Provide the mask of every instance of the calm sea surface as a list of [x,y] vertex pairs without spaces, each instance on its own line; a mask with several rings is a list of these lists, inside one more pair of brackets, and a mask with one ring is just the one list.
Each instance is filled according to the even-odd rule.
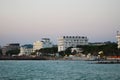
[[120,64],[88,64],[92,62],[80,61],[51,61],[53,60],[43,61],[40,60],[36,61],[15,61],[10,60],[8,61],[0,61],[0,80],[120,80]]

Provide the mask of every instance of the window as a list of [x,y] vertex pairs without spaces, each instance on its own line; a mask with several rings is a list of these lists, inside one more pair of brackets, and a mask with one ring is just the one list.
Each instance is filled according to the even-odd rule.
[[87,40],[86,38],[85,42],[89,41]]
[[83,37],[82,37],[83,39],[85,38]]

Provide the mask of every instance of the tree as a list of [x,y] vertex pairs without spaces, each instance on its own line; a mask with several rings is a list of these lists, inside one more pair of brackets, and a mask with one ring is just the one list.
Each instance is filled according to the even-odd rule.
[[58,48],[57,47],[53,47],[51,48],[42,48],[37,52],[40,52],[44,54],[53,54],[58,52]]
[[62,56],[68,55],[67,56],[71,55],[75,55],[76,53],[76,52],[75,50],[72,54],[71,52],[71,48],[74,48],[72,47],[68,47],[65,51],[61,51],[58,53]]
[[90,45],[76,46],[83,49],[84,50],[83,53],[87,55],[88,53],[92,53],[92,55],[97,55],[99,51],[103,51],[105,56],[111,56],[120,55],[118,52],[119,52],[117,48],[117,44],[115,43],[110,42],[106,42],[105,45],[98,46],[96,45]]
[[61,51],[60,50],[59,55],[61,55],[62,57],[65,56],[65,51]]
[[5,53],[10,56],[13,55],[18,55],[20,53],[20,49],[16,49],[14,50],[10,50]]
[[71,53],[71,48],[73,47],[68,47],[65,51],[65,53],[68,57]]
[[36,55],[36,52],[32,52],[31,55]]

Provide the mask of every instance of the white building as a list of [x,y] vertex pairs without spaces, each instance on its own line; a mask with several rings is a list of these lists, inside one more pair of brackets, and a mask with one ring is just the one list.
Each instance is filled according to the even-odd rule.
[[18,55],[30,55],[33,51],[33,45],[29,44],[27,44],[20,47],[20,54]]
[[84,51],[80,48],[71,48],[71,49],[72,54],[75,50],[76,53],[82,53]]
[[40,49],[41,47],[41,41],[35,41],[33,44],[33,52],[35,52],[35,51]]
[[115,37],[117,37],[118,49],[120,49],[120,33],[118,32],[117,31],[117,36]]
[[42,40],[41,41],[37,41],[33,43],[33,52],[35,52],[35,51],[40,49],[43,48],[48,48],[53,47],[53,45],[49,38],[42,38]]
[[58,52],[61,51],[63,51],[69,47],[76,47],[78,45],[88,45],[88,38],[83,36],[62,36],[64,37],[60,37],[58,40]]
[[42,42],[41,40],[42,43],[41,48],[49,48],[53,47],[53,45],[49,38],[42,38]]

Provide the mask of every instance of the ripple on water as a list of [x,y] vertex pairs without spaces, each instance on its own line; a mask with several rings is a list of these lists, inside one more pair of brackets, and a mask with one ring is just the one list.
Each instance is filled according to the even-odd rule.
[[88,64],[88,62],[82,61],[0,61],[0,80],[109,80],[120,80],[120,75],[119,77],[120,71],[120,64],[111,64],[113,65],[107,64]]

